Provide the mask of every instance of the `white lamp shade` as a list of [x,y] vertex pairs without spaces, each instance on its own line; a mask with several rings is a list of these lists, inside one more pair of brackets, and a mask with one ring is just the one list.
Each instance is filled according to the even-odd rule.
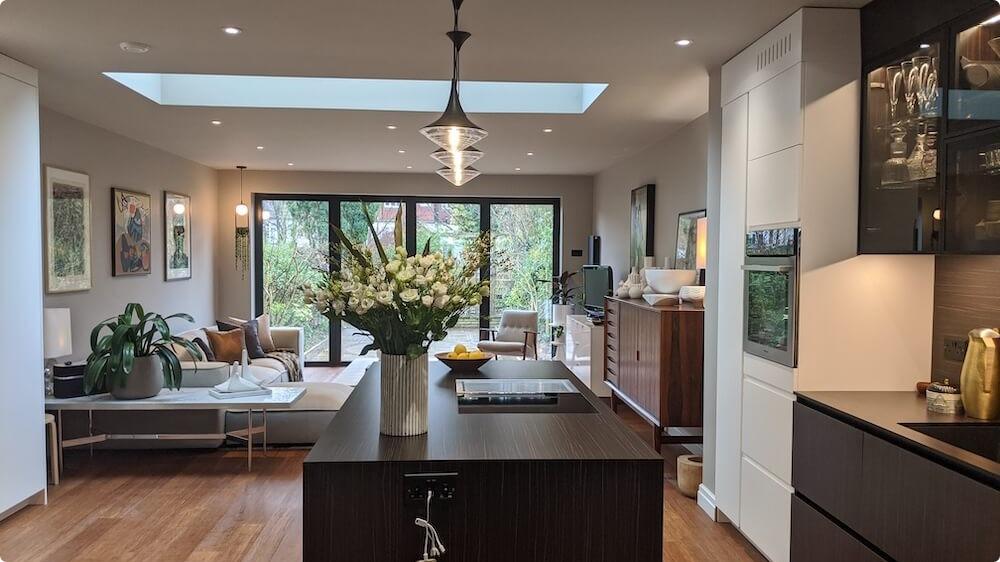
[[708,250],[708,219],[703,217],[698,219],[696,225],[696,269],[701,270],[707,268]]
[[71,314],[69,308],[45,308],[44,313],[44,352],[45,358],[56,358],[68,356],[73,353],[72,342]]

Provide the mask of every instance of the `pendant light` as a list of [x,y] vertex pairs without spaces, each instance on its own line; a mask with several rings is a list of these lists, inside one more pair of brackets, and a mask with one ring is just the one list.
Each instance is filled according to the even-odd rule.
[[[463,0],[452,0],[454,13],[454,28],[447,34],[453,45],[453,74],[449,99],[445,110],[439,119],[420,130],[421,134],[439,146],[446,152],[451,154],[449,160],[456,166],[465,166],[482,157],[482,152],[478,150],[466,151],[472,146],[486,137],[488,133],[470,120],[461,105],[459,90],[460,69],[459,62],[460,49],[471,34],[458,29],[459,13]],[[441,173],[445,170],[438,170],[439,174],[458,186],[479,175],[478,171],[471,170]],[[448,166],[439,156],[439,151],[431,156]],[[465,180],[458,184],[452,178],[461,178]]]
[[471,167],[465,168],[444,168],[437,170],[437,174],[450,182],[456,187],[460,187],[479,176],[481,172]]
[[249,215],[249,207],[244,202],[243,190],[244,180],[244,173],[247,166],[241,165],[235,167],[240,170],[240,203],[235,208],[236,214],[241,217]]
[[484,156],[483,152],[474,147],[471,147],[464,150],[452,152],[443,148],[432,153],[430,156],[444,166],[451,168],[460,168],[470,166]]

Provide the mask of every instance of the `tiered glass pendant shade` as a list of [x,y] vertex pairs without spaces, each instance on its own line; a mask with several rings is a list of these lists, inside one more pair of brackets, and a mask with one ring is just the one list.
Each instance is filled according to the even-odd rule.
[[479,176],[481,172],[471,167],[465,168],[444,168],[437,170],[437,174],[450,182],[457,187],[459,187]]
[[485,154],[474,147],[467,148],[469,149],[458,151],[451,151],[443,149],[433,152],[430,156],[443,165],[449,168],[461,168],[470,166],[480,159]]

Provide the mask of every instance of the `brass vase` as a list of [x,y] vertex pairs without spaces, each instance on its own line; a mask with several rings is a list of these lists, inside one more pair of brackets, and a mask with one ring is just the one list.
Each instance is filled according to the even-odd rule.
[[962,369],[960,389],[966,415],[973,418],[990,420],[1000,418],[1000,357],[998,357],[998,342],[1000,342],[1000,330],[984,328],[972,330],[969,334],[969,344]]

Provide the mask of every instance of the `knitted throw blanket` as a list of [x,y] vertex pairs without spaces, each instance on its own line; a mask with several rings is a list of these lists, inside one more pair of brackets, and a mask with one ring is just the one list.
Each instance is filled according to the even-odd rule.
[[292,350],[282,350],[280,349],[267,354],[267,357],[280,361],[287,370],[289,382],[298,382],[302,381],[302,372],[299,365],[298,358],[298,354]]

